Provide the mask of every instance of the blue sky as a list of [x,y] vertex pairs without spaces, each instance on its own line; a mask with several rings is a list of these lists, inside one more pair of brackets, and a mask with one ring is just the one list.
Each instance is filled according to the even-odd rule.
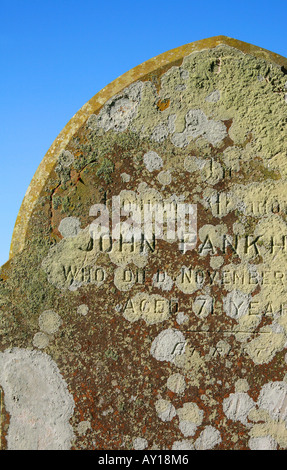
[[0,187],[0,266],[8,260],[13,227],[23,198],[34,173],[49,147],[72,116],[96,93],[113,80],[135,66],[165,51],[194,41],[218,35],[226,35],[270,50],[287,57],[287,38],[286,31],[287,3],[282,0],[264,1],[196,1],[146,0],[142,2],[131,1],[67,0],[0,0],[0,110],[1,114],[0,139],[1,182]]

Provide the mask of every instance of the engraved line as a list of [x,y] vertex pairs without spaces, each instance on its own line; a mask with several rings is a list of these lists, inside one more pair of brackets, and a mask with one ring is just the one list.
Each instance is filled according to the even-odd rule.
[[207,330],[209,331],[201,330],[185,330],[185,332],[191,333],[189,332],[196,333],[227,333],[234,334],[241,333],[255,334],[271,334],[272,332],[273,331],[268,332],[264,331],[263,332],[257,331],[259,332],[242,331],[238,331],[222,330]]

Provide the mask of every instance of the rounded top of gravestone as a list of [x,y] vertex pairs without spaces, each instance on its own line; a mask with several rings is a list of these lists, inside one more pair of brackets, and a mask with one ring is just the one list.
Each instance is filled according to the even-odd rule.
[[[191,54],[224,46],[229,46],[222,50],[223,55],[228,53],[228,48],[233,48],[245,54],[251,55],[258,59],[273,63],[281,67],[283,74],[287,68],[287,59],[275,53],[259,47],[231,38],[222,35],[201,40],[173,49],[143,63],[119,77],[104,88],[85,104],[68,123],[51,146],[38,168],[28,188],[17,218],[10,247],[10,257],[12,257],[23,249],[30,235],[28,227],[35,207],[50,178],[53,171],[59,164],[67,170],[72,165],[73,155],[65,150],[70,141],[93,114],[97,115],[105,104],[131,84],[137,81],[150,82],[158,94],[157,106],[159,111],[163,111],[169,107],[169,98],[165,101],[160,98],[160,89],[162,85],[162,77],[174,66],[180,68],[180,64]],[[205,100],[210,103],[219,101],[219,90],[212,90]],[[221,68],[216,63],[214,71]],[[114,126],[114,130],[121,131],[121,129]],[[184,69],[181,76],[184,81]]]
[[286,76],[287,60],[263,49],[222,36],[189,44],[167,52],[131,70],[98,93],[72,118],[45,156],[30,185],[19,213],[13,236],[10,261],[0,271],[0,321],[2,334],[0,347],[1,439],[4,448],[183,450],[192,449],[287,449],[287,381],[286,376],[287,308],[286,272],[287,260],[287,172],[286,157],[287,85]]

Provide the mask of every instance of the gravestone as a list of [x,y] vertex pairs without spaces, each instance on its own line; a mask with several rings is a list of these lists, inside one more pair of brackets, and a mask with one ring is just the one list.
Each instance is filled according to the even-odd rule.
[[18,216],[12,240],[10,260],[1,268],[0,282],[1,334],[0,362],[1,410],[1,449],[187,450],[192,449],[287,449],[287,389],[286,366],[287,328],[287,166],[286,143],[287,97],[287,59],[265,50],[233,39],[220,36],[186,45],[163,54],[133,69],[103,89],[76,114],[57,138],[40,165],[28,189]]

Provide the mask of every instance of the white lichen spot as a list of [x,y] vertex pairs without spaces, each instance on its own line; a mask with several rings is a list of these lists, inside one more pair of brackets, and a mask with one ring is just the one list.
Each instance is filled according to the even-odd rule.
[[222,249],[222,238],[226,235],[228,230],[226,224],[220,224],[216,225],[206,224],[199,229],[198,234],[199,239],[203,242],[199,247],[199,253],[201,256],[205,256],[209,254],[214,256],[217,252],[217,248]]
[[237,320],[248,313],[249,306],[251,299],[250,295],[244,293],[239,290],[233,290],[226,295],[223,299],[223,309],[226,314],[230,317]]
[[62,170],[61,169],[70,167],[74,161],[74,156],[71,152],[67,150],[63,150],[60,154],[58,158],[58,165],[56,169]]
[[49,343],[49,336],[46,334],[42,332],[38,332],[34,335],[33,339],[33,343],[34,347],[41,349],[43,349],[47,347]]
[[188,145],[189,141],[187,138],[186,133],[182,132],[183,133],[175,133],[177,132],[173,133],[171,137],[171,141],[174,145],[175,146],[181,148],[185,147]]
[[159,272],[155,274],[154,275],[152,279],[153,286],[160,289],[164,291],[169,291],[172,289],[173,285],[173,281],[171,277],[165,272]]
[[164,124],[162,123],[156,126],[155,127],[151,135],[151,140],[155,141],[159,143],[162,142],[168,137],[169,133],[168,127]]
[[176,278],[175,283],[178,289],[179,289],[186,294],[191,294],[195,292],[197,290],[201,288],[201,286],[198,282],[198,280],[195,274],[195,271],[185,266],[182,266],[180,271],[177,277]]
[[127,267],[131,263],[139,268],[143,268],[148,262],[148,257],[149,253],[148,251],[144,252],[140,252],[141,248],[141,242],[135,241],[134,245],[128,240],[123,243],[122,250],[120,247],[120,242],[117,240],[113,242],[113,250],[108,254],[111,262],[118,266],[123,268]]
[[226,416],[233,421],[239,421],[244,424],[248,425],[247,417],[251,409],[255,407],[255,403],[251,397],[247,393],[241,392],[237,392],[235,393],[231,393],[228,397],[223,400],[223,410]]
[[149,172],[153,172],[154,171],[159,170],[162,168],[163,164],[162,158],[155,152],[153,151],[149,151],[145,153],[143,158],[146,168]]
[[167,126],[168,132],[171,134],[175,132],[175,128],[176,114],[173,114],[168,117]]
[[168,171],[161,171],[157,176],[157,178],[159,182],[162,186],[166,186],[170,184],[172,180],[171,175],[172,174]]
[[245,349],[246,352],[255,364],[261,364],[270,362],[277,353],[283,349],[286,341],[286,337],[284,333],[279,332],[277,333],[272,330],[271,326],[266,326],[261,328],[258,336],[254,338],[246,344]]
[[125,183],[129,182],[131,177],[130,176],[130,175],[124,172],[122,173],[121,174],[121,178],[124,183]]
[[185,323],[188,322],[189,318],[189,316],[182,311],[180,311],[179,313],[178,311],[176,318],[176,322],[180,325]]
[[262,421],[262,422],[266,421],[270,421],[270,417],[269,413],[265,410],[260,408],[252,408],[249,413],[248,416],[248,420],[253,422],[256,423]]
[[133,440],[133,446],[134,450],[143,450],[147,448],[148,446],[148,441],[146,439],[139,437],[138,437]]
[[243,224],[239,222],[235,222],[233,225],[233,233],[239,235],[244,235],[245,231],[246,230],[244,225]]
[[68,390],[67,385],[63,379],[57,366],[51,357],[42,352],[13,348],[0,353],[0,383],[4,391],[5,406],[10,415],[10,422],[7,437],[8,450],[69,450],[74,436],[70,422],[74,409],[74,401]]
[[61,317],[54,311],[52,310],[46,310],[48,311],[44,311],[39,317],[39,321],[38,319],[40,330],[45,333],[50,334],[56,333],[60,327],[62,323]]
[[185,378],[182,374],[178,373],[175,373],[168,378],[167,383],[167,388],[173,392],[174,393],[179,394],[183,394],[185,390],[186,386]]
[[189,72],[188,70],[184,68],[180,68],[180,78],[183,80],[187,80],[189,76]]
[[152,356],[156,359],[160,361],[174,362],[177,356],[181,355],[184,353],[186,342],[184,335],[178,330],[170,328],[164,330],[154,339],[152,343],[150,352]]
[[62,219],[59,225],[58,229],[61,234],[64,238],[68,238],[75,237],[78,235],[81,230],[81,224],[78,218],[74,217],[67,217],[63,219]]
[[220,433],[217,429],[212,426],[207,426],[201,433],[197,440],[195,442],[195,449],[198,450],[209,450],[213,449],[216,445],[220,444],[222,440],[221,437]]
[[176,412],[175,408],[170,401],[162,399],[158,399],[155,404],[156,411],[158,416],[161,420],[165,422],[170,421],[176,416]]
[[203,378],[208,372],[205,362],[205,356],[201,356],[199,352],[191,345],[187,345],[183,354],[176,356],[174,361],[175,365],[181,369],[184,374],[188,375],[189,381],[189,385],[199,387],[201,378]]
[[137,192],[140,193],[141,193],[147,190],[148,186],[146,182],[143,181],[139,183],[137,188]]
[[258,400],[259,407],[267,411],[274,420],[283,420],[287,423],[287,383],[283,381],[278,381],[274,382],[270,382],[264,385],[261,390]]
[[[126,130],[131,122],[136,117],[138,106],[141,100],[141,95],[143,86],[143,82],[135,82],[125,89],[122,92],[108,100],[99,113],[97,120],[97,127],[101,128],[106,132],[112,129],[117,132],[122,132]],[[91,119],[88,120],[92,123]]]
[[77,426],[77,431],[79,435],[83,435],[86,434],[89,429],[91,429],[91,425],[90,421],[81,421]]
[[135,276],[132,270],[120,267],[119,267],[115,269],[114,274],[114,284],[117,289],[121,291],[127,291],[131,289],[135,283],[136,281]]
[[185,128],[183,132],[179,133],[174,133],[171,138],[172,143],[176,146],[181,147],[186,147],[191,139],[195,139],[201,136],[205,138],[208,142],[214,145],[218,144],[220,142],[226,137],[227,133],[226,127],[222,121],[209,120],[202,110],[198,109],[192,109],[187,112],[185,119]]
[[194,155],[187,155],[189,156],[185,157],[183,164],[186,171],[190,172],[188,173],[193,173],[196,171],[202,171],[205,166],[206,164],[207,166],[207,161],[202,158],[195,157]]
[[86,316],[87,315],[89,311],[89,307],[85,304],[81,304],[77,309],[77,313],[80,315]]
[[218,255],[216,256],[211,256],[210,259],[210,264],[211,268],[215,270],[219,268],[224,262],[224,258],[222,256],[218,256]]
[[262,437],[255,437],[250,439],[248,444],[250,449],[253,450],[276,450],[277,448],[277,442],[270,436],[266,436]]
[[216,102],[220,100],[220,92],[219,90],[215,90],[209,94],[206,98],[207,103],[208,102],[212,102],[212,103]]
[[249,389],[249,385],[246,379],[238,379],[235,383],[235,391],[238,392],[247,392]]
[[219,340],[216,345],[215,347],[215,351],[217,355],[218,354],[222,357],[223,357],[227,356],[231,349],[231,345],[225,341],[223,340]]
[[204,414],[203,410],[200,409],[196,403],[190,402],[186,402],[188,403],[184,403],[183,407],[177,410],[177,414],[179,418],[179,427],[181,431],[185,437],[192,436],[195,434],[197,427],[201,425],[203,420]]
[[183,439],[184,440],[175,441],[172,446],[172,450],[180,450],[178,451],[187,450],[194,450],[194,446],[191,440]]
[[68,286],[68,290],[72,292],[77,290],[81,287],[83,286],[83,282],[79,281],[80,280],[73,279],[69,287]]

